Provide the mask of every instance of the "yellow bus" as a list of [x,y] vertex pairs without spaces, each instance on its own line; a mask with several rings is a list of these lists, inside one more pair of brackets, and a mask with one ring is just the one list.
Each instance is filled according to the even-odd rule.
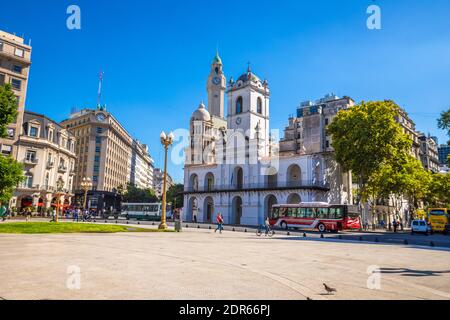
[[431,225],[433,232],[441,232],[445,231],[445,227],[449,222],[448,212],[446,208],[430,208],[428,211],[428,221]]

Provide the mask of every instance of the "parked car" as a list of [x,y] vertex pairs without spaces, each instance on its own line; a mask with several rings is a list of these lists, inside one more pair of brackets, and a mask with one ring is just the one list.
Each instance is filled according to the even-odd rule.
[[424,220],[415,220],[412,222],[411,229],[411,234],[420,233],[427,235],[432,233],[432,229],[430,224],[426,223],[428,222]]

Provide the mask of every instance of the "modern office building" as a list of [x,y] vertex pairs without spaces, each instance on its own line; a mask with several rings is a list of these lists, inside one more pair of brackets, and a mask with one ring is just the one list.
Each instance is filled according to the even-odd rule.
[[31,46],[24,43],[24,38],[5,32],[0,30],[0,85],[6,83],[10,83],[18,102],[18,115],[14,123],[8,125],[8,138],[0,138],[0,152],[4,155],[10,155],[16,158],[18,149],[16,144],[21,133],[22,123],[26,100],[26,96],[31,62]]
[[43,115],[28,111],[24,111],[23,124],[17,143],[17,160],[23,164],[25,180],[16,188],[12,199],[10,205],[17,208],[19,212],[27,207],[34,207],[36,212],[44,212],[46,208],[56,207],[59,196],[62,205],[70,206],[73,195],[73,181],[75,174],[75,163],[76,159],[75,150],[75,137],[69,132],[53,120]]
[[442,144],[438,147],[438,152],[439,162],[441,166],[448,165],[448,157],[450,153],[450,145],[446,145]]

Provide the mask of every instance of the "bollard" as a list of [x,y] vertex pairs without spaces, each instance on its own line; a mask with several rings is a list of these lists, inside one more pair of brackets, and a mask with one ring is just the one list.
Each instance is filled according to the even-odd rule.
[[379,240],[376,236],[375,241],[376,242],[377,242],[378,244]]
[[245,229],[244,232],[247,233],[247,229]]
[[129,224],[128,220],[126,223],[127,224]]
[[407,245],[408,245],[408,240],[406,239],[404,239],[404,244]]
[[200,225],[199,226],[198,224],[197,229],[200,229]]
[[360,235],[359,240],[359,241],[363,241],[363,239]]
[[210,225],[209,228],[210,231],[212,229]]
[[431,240],[430,245],[431,247],[435,247],[435,243],[432,241]]
[[288,230],[287,235],[288,236],[290,236],[290,232]]
[[105,223],[107,223],[107,220],[105,220]]
[[307,237],[306,233],[303,233],[303,237],[306,238]]
[[117,224],[118,222],[116,219],[115,223]]
[[96,223],[96,220],[94,220],[94,223]]
[[138,225],[140,225],[140,222],[138,220]]
[[235,232],[235,228],[233,227],[232,231]]
[[152,224],[154,227],[155,223],[155,222],[153,222]]
[[186,226],[187,229],[189,227],[187,223]]
[[324,234],[322,232],[320,238],[323,239],[324,238]]

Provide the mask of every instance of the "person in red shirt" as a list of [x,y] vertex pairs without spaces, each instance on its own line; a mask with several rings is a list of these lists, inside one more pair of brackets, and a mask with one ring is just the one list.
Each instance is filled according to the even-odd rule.
[[220,233],[222,233],[223,227],[223,218],[221,213],[219,212],[216,220],[217,222],[217,228],[215,230],[215,234],[219,229]]

